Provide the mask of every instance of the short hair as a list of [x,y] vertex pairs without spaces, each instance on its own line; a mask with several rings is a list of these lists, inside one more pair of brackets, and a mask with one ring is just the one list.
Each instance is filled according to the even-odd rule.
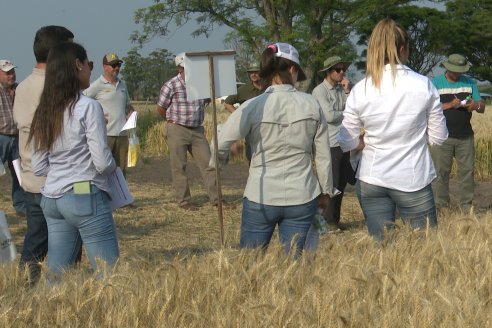
[[39,63],[46,63],[50,49],[54,46],[62,42],[68,41],[74,38],[74,34],[69,30],[62,26],[49,25],[40,28],[36,33],[33,46],[33,49],[36,60]]

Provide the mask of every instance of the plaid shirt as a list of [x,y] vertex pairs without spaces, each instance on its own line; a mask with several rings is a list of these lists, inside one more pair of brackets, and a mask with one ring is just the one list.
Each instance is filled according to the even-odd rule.
[[11,96],[5,88],[0,84],[0,134],[5,135],[18,135],[18,130],[15,124],[13,117],[13,108],[14,96]]
[[205,100],[201,99],[192,101],[188,101],[187,98],[185,82],[178,73],[178,75],[172,78],[163,85],[160,91],[158,105],[166,110],[166,119],[180,125],[187,127],[198,127],[203,123],[204,117],[204,110]]

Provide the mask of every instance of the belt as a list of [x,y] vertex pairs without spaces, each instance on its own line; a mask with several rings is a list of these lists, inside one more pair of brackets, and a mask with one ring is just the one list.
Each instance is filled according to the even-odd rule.
[[190,129],[194,129],[199,127],[185,126],[177,123],[172,120],[167,120],[167,122],[173,124],[178,125],[185,128]]

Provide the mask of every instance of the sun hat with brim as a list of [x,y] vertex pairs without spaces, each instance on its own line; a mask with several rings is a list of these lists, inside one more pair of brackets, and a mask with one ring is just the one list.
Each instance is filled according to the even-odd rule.
[[251,62],[246,71],[249,72],[256,72],[260,71],[260,68],[258,63],[257,62],[253,62],[252,64]]
[[1,61],[0,59],[0,69],[5,72],[8,72],[13,69],[17,67],[17,66],[14,65],[10,60],[6,60],[2,59]]
[[448,57],[448,60],[444,61],[442,64],[446,69],[447,70],[451,72],[462,73],[468,72],[470,68],[470,64],[469,64],[464,56],[459,54],[453,54]]
[[300,65],[299,56],[297,49],[293,46],[287,43],[277,42],[278,43],[271,44],[267,47],[274,51],[276,57],[279,57],[287,59],[297,64],[299,69],[297,81],[302,81],[306,80],[306,76]]
[[352,62],[348,61],[343,61],[341,57],[337,56],[332,56],[325,60],[323,65],[324,67],[318,72],[324,72],[330,69],[334,66],[341,63],[343,64],[345,70],[350,66]]

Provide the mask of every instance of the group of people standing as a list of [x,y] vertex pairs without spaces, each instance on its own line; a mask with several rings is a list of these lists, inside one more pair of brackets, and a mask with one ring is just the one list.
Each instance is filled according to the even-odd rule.
[[[103,56],[103,75],[91,85],[90,80],[93,62],[88,60],[86,50],[80,45],[73,42],[74,34],[63,26],[44,26],[36,32],[33,45],[36,64],[31,74],[15,88],[2,104],[1,116],[8,118],[9,124],[14,125],[11,130],[0,130],[13,140],[9,145],[12,150],[10,157],[2,156],[2,161],[20,158],[20,174],[27,227],[20,263],[22,268],[27,267],[31,284],[39,280],[40,264],[48,254],[48,266],[51,272],[57,274],[81,259],[83,244],[94,271],[98,272],[97,257],[109,266],[113,266],[119,255],[118,246],[110,201],[111,194],[107,178],[119,165],[124,172],[127,160],[128,138],[121,130],[129,114],[133,111],[125,83],[117,77],[122,62],[114,52]],[[15,80],[15,66],[9,61],[2,61],[0,69]],[[18,182],[13,168],[11,169],[14,185]],[[13,197],[15,206],[18,197]]]
[[[436,206],[449,206],[448,180],[453,155],[458,163],[458,175],[462,193],[459,205],[465,208],[472,205],[474,146],[470,120],[473,111],[483,113],[485,107],[474,82],[463,75],[470,67],[462,55],[451,55],[443,64],[447,72],[431,81],[406,66],[410,54],[408,33],[392,19],[384,19],[377,24],[370,37],[367,52],[366,77],[352,88],[344,75],[351,63],[337,56],[328,57],[321,72],[324,78],[311,95],[297,90],[295,84],[306,79],[297,49],[290,44],[279,42],[271,44],[262,52],[260,64],[248,67],[249,83],[239,88],[237,94],[226,99],[226,108],[231,114],[218,135],[218,152],[220,161],[226,163],[233,142],[245,138],[249,169],[249,177],[244,191],[240,241],[240,247],[267,247],[277,225],[280,239],[287,252],[302,253],[317,209],[321,208],[330,231],[339,231],[343,194],[347,183],[355,184],[357,196],[370,234],[378,239],[384,238],[384,232],[394,224],[396,208],[404,221],[415,228],[437,225]],[[0,142],[2,162],[20,157],[22,190],[13,174],[13,199],[18,213],[26,213],[28,226],[20,265],[27,265],[33,282],[39,275],[39,263],[48,254],[48,267],[57,274],[79,260],[83,244],[92,266],[97,271],[96,257],[112,267],[120,255],[110,203],[111,193],[107,178],[119,166],[125,171],[129,138],[120,131],[128,115],[133,111],[125,84],[118,77],[122,62],[114,52],[103,55],[103,76],[90,84],[92,65],[83,46],[73,42],[74,34],[61,26],[46,26],[37,31],[33,48],[37,63],[32,73],[16,87],[14,65],[8,60],[0,60]],[[169,147],[174,192],[178,206],[185,210],[194,210],[186,173],[188,151],[193,156],[202,176],[211,204],[217,205],[217,192],[214,170],[218,163],[212,158],[203,127],[205,99],[189,101],[186,94],[185,54],[181,53],[174,58],[178,74],[162,85],[156,109],[165,121],[165,139]],[[437,177],[435,199],[430,183]]]

